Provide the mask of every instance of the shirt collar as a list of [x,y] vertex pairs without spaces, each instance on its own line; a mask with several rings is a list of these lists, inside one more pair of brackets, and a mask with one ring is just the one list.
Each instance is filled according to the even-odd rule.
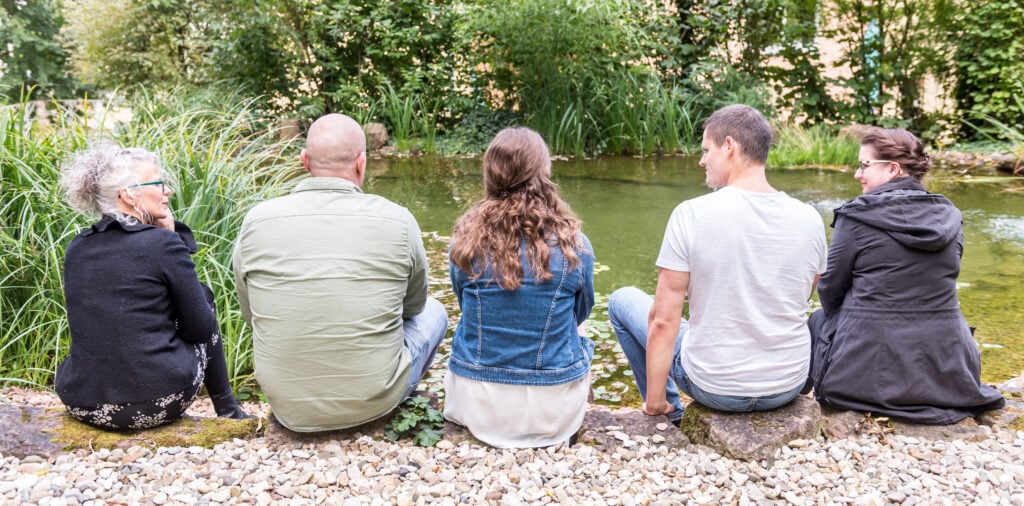
[[88,234],[95,232],[101,233],[109,230],[114,227],[120,228],[128,232],[135,232],[151,228],[154,226],[137,221],[133,224],[126,224],[117,220],[113,215],[103,215],[100,221],[94,224],[87,233]]
[[360,187],[354,183],[346,179],[338,177],[309,177],[300,182],[292,191],[293,194],[305,191],[318,191],[325,190],[338,191],[346,193],[363,193]]

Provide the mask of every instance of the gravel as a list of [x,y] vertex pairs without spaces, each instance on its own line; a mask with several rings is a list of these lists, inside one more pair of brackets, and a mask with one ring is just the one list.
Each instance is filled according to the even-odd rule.
[[[124,450],[80,450],[52,458],[0,456],[0,502],[45,504],[179,504],[183,503],[314,504],[505,504],[570,503],[638,505],[653,504],[967,504],[1024,504],[1024,432],[1000,429],[978,442],[925,440],[889,434],[886,445],[870,434],[836,441],[798,440],[779,450],[772,461],[748,462],[732,460],[702,448],[669,448],[656,439],[614,433],[624,446],[609,452],[586,446],[523,450],[498,450],[467,443],[445,441],[433,448],[419,448],[407,442],[394,443],[360,435],[313,444],[270,445],[262,438],[227,442],[210,449],[195,447],[150,448],[134,447]],[[2,394],[12,403],[53,406],[54,398],[46,393],[7,389]],[[213,415],[208,406],[199,406],[196,414]],[[266,408],[249,405],[251,413]]]

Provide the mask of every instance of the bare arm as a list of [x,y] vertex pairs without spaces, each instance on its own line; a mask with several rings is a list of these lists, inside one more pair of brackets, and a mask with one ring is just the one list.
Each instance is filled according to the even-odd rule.
[[674,353],[675,345],[680,326],[680,320],[691,273],[659,268],[659,275],[653,304],[648,321],[648,336],[646,352],[647,362],[647,398],[643,408],[644,413],[652,416],[671,413],[674,409],[666,400],[666,387]]

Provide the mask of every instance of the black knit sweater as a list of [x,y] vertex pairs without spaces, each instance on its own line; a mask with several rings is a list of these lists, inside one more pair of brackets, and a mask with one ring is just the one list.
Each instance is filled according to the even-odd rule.
[[93,407],[105,404],[121,404],[154,400],[193,385],[200,371],[199,355],[195,344],[209,342],[218,330],[212,291],[199,281],[190,255],[198,250],[191,231],[184,223],[176,222],[176,232],[143,224],[125,225],[106,215],[102,220],[80,233],[67,247],[65,258],[64,285],[71,339],[70,354],[57,369],[56,390],[62,401],[71,407]]

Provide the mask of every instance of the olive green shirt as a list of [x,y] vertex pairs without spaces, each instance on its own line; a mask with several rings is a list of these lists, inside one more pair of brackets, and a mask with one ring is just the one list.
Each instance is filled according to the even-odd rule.
[[410,372],[410,355],[404,345],[403,321],[422,312],[427,296],[427,261],[419,228],[410,211],[379,196],[363,194],[360,188],[343,178],[315,177],[302,181],[291,194],[261,203],[250,210],[244,220],[234,249],[233,262],[241,312],[252,329],[256,378],[278,420],[291,430],[306,432],[332,430],[359,425],[389,413],[402,399]]

